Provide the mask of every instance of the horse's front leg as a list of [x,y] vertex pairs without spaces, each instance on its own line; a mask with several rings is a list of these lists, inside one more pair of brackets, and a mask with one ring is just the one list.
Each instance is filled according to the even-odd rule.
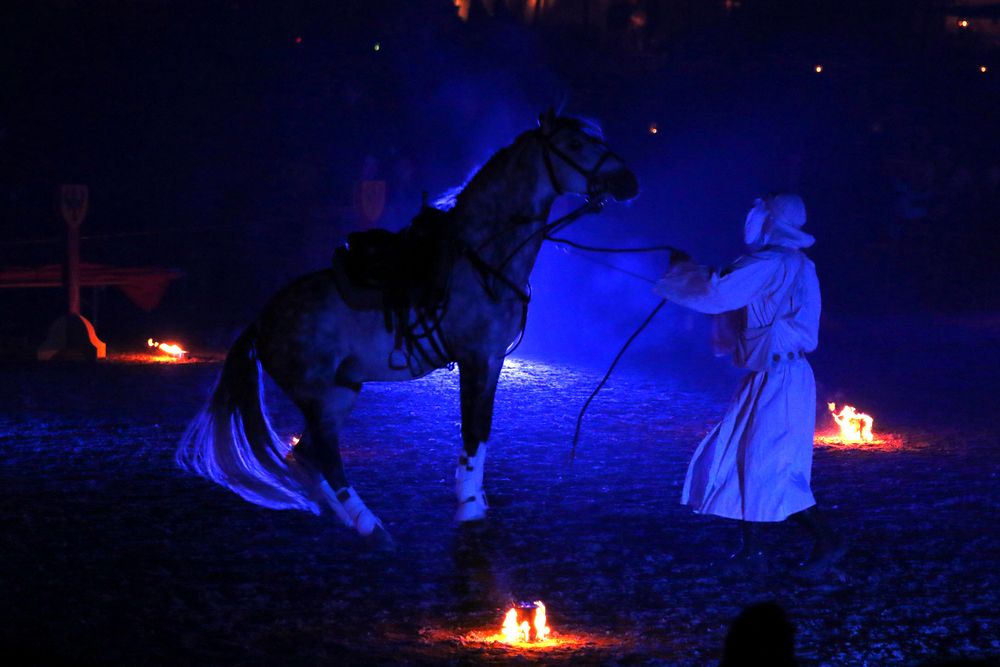
[[461,522],[485,519],[488,506],[483,488],[483,475],[486,453],[486,442],[490,433],[496,387],[504,357],[471,358],[459,363],[460,377],[463,451],[456,470],[456,494],[458,505],[456,520]]

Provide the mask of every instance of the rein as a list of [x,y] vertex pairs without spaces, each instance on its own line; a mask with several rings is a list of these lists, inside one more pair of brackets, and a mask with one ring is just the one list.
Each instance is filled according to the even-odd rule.
[[[496,279],[515,294],[522,304],[522,313],[518,336],[515,342],[509,346],[505,352],[505,357],[513,353],[522,342],[527,323],[528,306],[531,298],[530,282],[524,290],[507,277],[503,270],[507,265],[531,240],[540,235],[547,239],[550,232],[566,226],[586,214],[599,212],[604,206],[604,199],[592,200],[588,199],[583,205],[528,235],[503,261],[497,268],[482,259],[477,250],[463,243],[460,252],[480,275],[484,289],[491,300],[497,303],[502,299],[490,283],[490,278]],[[512,229],[515,225],[509,225],[504,231]],[[500,237],[495,235],[490,240]],[[519,221],[517,225],[524,224]]]
[[[495,268],[490,266],[478,257],[478,251],[512,230],[525,224],[539,220],[538,217],[517,219],[483,242],[474,252],[476,256],[473,262],[481,272],[487,268],[490,274],[499,278],[509,287],[511,283],[502,272],[509,262],[530,242],[540,234],[545,238],[586,214],[599,212],[605,205],[604,192],[599,191],[595,184],[596,178],[601,168],[608,159],[617,158],[623,162],[619,156],[602,143],[605,149],[594,165],[589,169],[585,168],[555,145],[553,138],[564,129],[559,128],[547,134],[538,130],[543,158],[550,184],[557,195],[563,195],[565,191],[555,172],[552,160],[553,154],[560,158],[564,163],[586,179],[588,193],[586,201],[581,206],[529,235]],[[528,297],[522,289],[513,288],[523,301]]]
[[[522,304],[521,322],[517,339],[506,349],[504,357],[512,354],[522,342],[527,322],[528,307],[531,298],[530,283],[522,287],[506,276],[505,270],[510,261],[530,242],[540,235],[545,239],[552,233],[566,226],[586,214],[599,212],[604,206],[604,194],[595,184],[596,176],[606,161],[617,155],[606,147],[599,159],[588,171],[557,147],[551,139],[563,129],[559,128],[550,134],[540,133],[543,158],[551,185],[558,194],[563,194],[564,190],[555,172],[551,155],[555,155],[587,179],[588,198],[581,206],[552,222],[545,224],[522,240],[498,266],[494,266],[482,258],[480,252],[487,246],[516,228],[540,219],[523,217],[517,218],[474,248],[458,238],[456,250],[458,256],[465,258],[479,275],[484,289],[492,302],[499,303],[501,298],[496,282],[511,291]],[[450,304],[447,300],[428,320],[426,313],[420,313],[416,322],[406,327],[404,334],[408,349],[405,354],[406,366],[410,368],[413,353],[417,352],[429,365],[436,365],[421,343],[425,341],[431,348],[431,352],[441,359],[453,357],[440,327]]]
[[[678,249],[667,245],[630,248],[611,248],[586,245],[553,236],[586,214],[601,212],[606,202],[603,194],[594,185],[599,170],[608,159],[618,156],[607,148],[591,169],[587,170],[558,148],[551,139],[561,130],[557,130],[551,134],[541,134],[543,159],[550,182],[555,192],[560,195],[565,193],[553,166],[552,155],[556,156],[587,179],[588,197],[582,205],[554,221],[545,224],[522,240],[506,258],[496,267],[483,260],[479,251],[508,232],[538,218],[518,219],[489,238],[476,249],[463,242],[460,252],[480,275],[485,290],[492,301],[499,302],[500,296],[490,283],[490,278],[498,281],[513,292],[522,304],[522,319],[517,339],[505,352],[505,357],[513,353],[523,340],[530,298],[530,284],[524,290],[503,273],[508,264],[526,245],[539,236],[546,240],[588,252],[617,253],[674,252]],[[601,381],[590,395],[579,413],[572,444],[571,463],[574,459],[585,413],[593,400],[604,386],[627,349],[668,301],[664,298],[653,309],[620,349]]]
[[566,193],[556,173],[552,158],[553,154],[575,171],[585,177],[589,194],[583,204],[554,221],[547,223],[527,236],[496,267],[483,260],[479,253],[485,247],[514,229],[538,218],[521,218],[515,220],[475,248],[463,243],[460,252],[470,263],[480,275],[485,290],[492,301],[499,302],[500,298],[490,279],[496,280],[511,291],[522,302],[522,320],[517,340],[504,352],[507,357],[520,345],[526,328],[528,305],[530,301],[530,283],[525,290],[508,278],[504,270],[513,258],[529,243],[541,236],[543,240],[548,240],[595,252],[635,252],[670,251],[675,249],[668,246],[628,249],[597,248],[554,237],[553,235],[587,214],[600,212],[606,204],[605,195],[596,185],[596,179],[602,166],[611,158],[622,159],[604,144],[605,150],[593,166],[588,169],[583,167],[570,156],[556,146],[553,139],[563,128],[558,128],[550,134],[540,133],[543,159],[551,186],[558,195]]
[[590,169],[586,169],[554,144],[553,139],[563,128],[559,128],[550,134],[540,133],[543,159],[551,185],[556,193],[561,195],[565,192],[556,174],[552,161],[553,154],[560,158],[570,167],[587,178],[588,198],[581,206],[552,222],[545,224],[522,240],[504,259],[497,267],[485,261],[479,253],[482,249],[514,229],[539,218],[518,218],[475,248],[463,242],[459,251],[480,275],[485,290],[492,301],[499,302],[501,298],[489,279],[498,281],[512,292],[522,303],[522,321],[517,342],[505,352],[505,356],[511,354],[521,342],[526,325],[528,304],[530,300],[530,283],[524,289],[508,278],[504,271],[508,264],[529,243],[541,235],[543,239],[549,238],[550,234],[566,226],[586,214],[599,212],[605,205],[604,192],[599,192],[595,184],[595,178],[606,161],[617,155],[605,146],[604,152]]

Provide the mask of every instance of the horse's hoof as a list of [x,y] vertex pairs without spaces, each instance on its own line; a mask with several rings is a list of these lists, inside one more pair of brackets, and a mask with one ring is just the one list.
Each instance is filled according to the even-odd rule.
[[485,520],[487,512],[487,508],[484,503],[474,499],[459,505],[455,516],[455,520],[460,523]]
[[382,527],[381,521],[372,512],[366,508],[355,518],[355,527],[359,534],[364,537],[368,537]]
[[379,523],[371,533],[364,537],[367,544],[375,550],[382,551],[395,551],[396,544],[390,533]]

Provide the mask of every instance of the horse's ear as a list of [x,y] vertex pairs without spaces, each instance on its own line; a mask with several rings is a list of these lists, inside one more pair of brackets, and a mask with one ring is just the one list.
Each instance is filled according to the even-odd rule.
[[547,110],[539,115],[539,126],[546,134],[550,132],[556,120],[556,115],[553,107],[550,106]]

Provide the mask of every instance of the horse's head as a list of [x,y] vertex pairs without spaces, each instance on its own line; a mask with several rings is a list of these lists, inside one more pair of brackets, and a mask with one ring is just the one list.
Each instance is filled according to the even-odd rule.
[[624,160],[608,147],[600,130],[597,126],[575,118],[558,116],[550,109],[539,116],[539,134],[547,173],[556,194],[572,193],[597,198],[609,195],[619,202],[635,198],[639,191],[637,179],[625,164]]

